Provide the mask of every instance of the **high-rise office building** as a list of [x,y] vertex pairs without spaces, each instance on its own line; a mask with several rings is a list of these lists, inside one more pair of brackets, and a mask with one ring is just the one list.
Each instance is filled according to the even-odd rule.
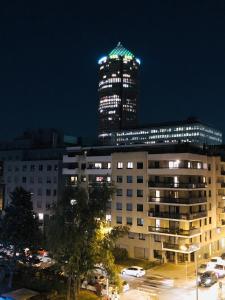
[[99,140],[104,139],[105,135],[107,138],[107,132],[114,130],[126,129],[135,127],[137,124],[137,109],[138,87],[138,71],[140,63],[140,60],[135,57],[131,52],[123,47],[121,43],[117,43],[119,44],[106,56],[99,60],[99,109]]

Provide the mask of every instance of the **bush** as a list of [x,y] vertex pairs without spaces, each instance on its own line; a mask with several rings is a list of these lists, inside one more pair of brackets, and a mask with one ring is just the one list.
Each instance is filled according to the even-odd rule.
[[115,249],[114,247],[113,253],[116,262],[121,262],[127,260],[129,256],[128,257],[128,253],[127,249],[123,248],[116,247]]

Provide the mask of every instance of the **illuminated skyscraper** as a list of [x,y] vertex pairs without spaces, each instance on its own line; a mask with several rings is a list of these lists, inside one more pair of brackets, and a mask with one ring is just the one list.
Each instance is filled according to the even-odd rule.
[[121,43],[119,43],[107,56],[100,59],[99,62],[99,109],[99,138],[101,141],[106,140],[109,136],[111,131],[133,128],[137,125],[137,110],[138,88],[138,71],[140,63],[140,60],[136,58],[131,52],[123,47]]

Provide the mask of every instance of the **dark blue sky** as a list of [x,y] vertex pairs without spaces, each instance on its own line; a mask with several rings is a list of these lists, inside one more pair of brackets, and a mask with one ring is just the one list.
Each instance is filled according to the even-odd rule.
[[195,116],[225,131],[225,1],[214,0],[164,1],[157,0],[153,1],[74,1],[1,1],[0,8],[0,95],[1,103],[0,138],[12,137],[28,127],[59,127],[69,133],[88,136],[95,135],[97,124],[97,64],[98,58],[107,53],[120,41],[142,61],[140,72],[140,93],[139,118],[143,123],[181,119],[190,116]]

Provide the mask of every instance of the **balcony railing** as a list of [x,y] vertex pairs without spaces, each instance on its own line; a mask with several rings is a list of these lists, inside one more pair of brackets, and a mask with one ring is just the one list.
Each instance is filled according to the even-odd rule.
[[192,204],[201,203],[205,203],[207,202],[207,198],[206,197],[202,197],[186,198],[180,198],[162,197],[149,197],[148,202],[159,203],[169,203],[174,204],[172,203],[183,204]]
[[152,187],[173,188],[178,188],[193,189],[202,188],[206,188],[206,183],[175,183],[161,182],[157,182],[149,181],[148,183],[148,187]]
[[196,251],[199,250],[199,245],[197,244],[186,244],[184,245],[180,244],[176,244],[165,242],[163,242],[162,248],[163,250],[167,250],[176,252],[187,253],[191,253]]
[[148,167],[148,169],[167,169],[174,170],[181,169],[198,170],[207,170],[207,169],[203,167],[203,166],[199,168],[196,166],[195,167],[193,166],[191,167],[186,164],[184,164],[180,163],[178,166],[174,166],[172,167],[168,165],[170,164],[158,165],[150,164]]
[[162,212],[148,211],[148,215],[149,217],[164,218],[170,219],[187,220],[193,220],[195,219],[207,217],[207,212],[205,211],[198,212],[192,213],[178,213]]
[[175,235],[190,236],[201,233],[200,228],[193,228],[189,230],[186,230],[178,228],[166,228],[150,226],[149,225],[148,230],[149,232],[160,233],[162,233],[170,235]]

